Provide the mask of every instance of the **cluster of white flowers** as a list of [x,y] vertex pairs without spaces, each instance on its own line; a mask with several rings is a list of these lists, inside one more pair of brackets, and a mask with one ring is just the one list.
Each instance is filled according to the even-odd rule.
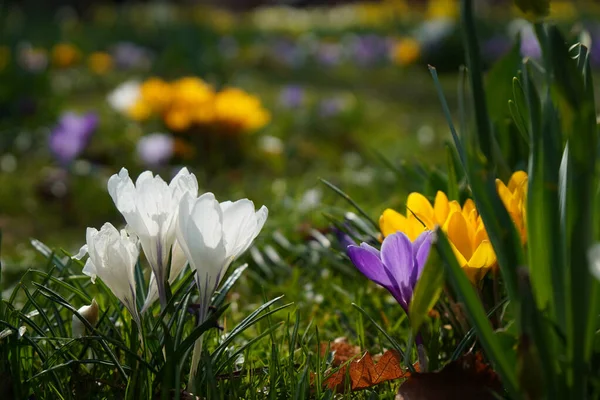
[[[198,184],[195,176],[184,167],[169,184],[149,171],[142,173],[134,183],[124,167],[119,173],[112,176],[108,183],[108,192],[128,225],[121,232],[109,223],[105,223],[99,231],[94,228],[87,228],[85,244],[75,258],[79,259],[89,254],[83,272],[94,280],[99,277],[131,313],[138,325],[141,319],[136,306],[136,287],[134,272],[139,256],[140,246],[151,269],[150,284],[142,313],[159,297],[163,308],[167,302],[165,282],[173,283],[188,263],[194,272],[200,295],[200,321],[206,318],[212,295],[218,287],[230,264],[249,247],[261,230],[268,216],[268,210],[264,205],[256,212],[253,202],[247,199],[219,203],[211,192],[198,196]],[[170,265],[169,277],[165,276]]]

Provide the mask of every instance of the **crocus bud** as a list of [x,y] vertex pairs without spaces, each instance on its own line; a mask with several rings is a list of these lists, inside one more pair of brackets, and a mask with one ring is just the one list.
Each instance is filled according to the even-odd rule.
[[[99,308],[97,303],[94,298],[89,306],[82,306],[78,311],[93,327],[97,323],[99,315]],[[77,338],[81,337],[85,334],[86,327],[82,321],[75,315],[73,315],[72,320],[72,337]]]

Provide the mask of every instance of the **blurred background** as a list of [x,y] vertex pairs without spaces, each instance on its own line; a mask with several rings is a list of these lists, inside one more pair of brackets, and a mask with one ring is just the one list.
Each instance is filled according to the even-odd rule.
[[[168,180],[184,165],[197,174],[202,191],[213,191],[220,199],[247,197],[271,209],[268,229],[284,231],[288,237],[302,237],[310,228],[327,229],[324,213],[342,200],[318,181],[320,177],[332,181],[376,217],[384,207],[402,208],[402,196],[445,167],[448,132],[427,65],[436,66],[452,109],[457,107],[456,95],[463,56],[457,0],[396,0],[360,2],[315,0],[264,1],[255,0],[165,1],[14,0],[1,2],[0,15],[0,223],[2,234],[2,260],[8,279],[19,276],[35,256],[30,237],[72,252],[82,244],[86,226],[99,227],[104,221],[123,224],[105,188],[108,178],[125,166],[133,177],[148,168]],[[487,68],[512,50],[536,60],[541,53],[530,23],[517,13],[510,1],[476,1],[481,50]],[[569,37],[581,39],[590,46],[593,66],[600,67],[600,7],[591,2],[553,1],[551,19],[560,24]]]

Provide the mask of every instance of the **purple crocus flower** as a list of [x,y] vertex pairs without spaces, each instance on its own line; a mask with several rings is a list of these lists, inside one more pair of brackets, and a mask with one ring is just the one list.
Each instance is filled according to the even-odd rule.
[[81,115],[76,114],[72,112],[65,112],[61,116],[57,125],[50,134],[49,143],[50,150],[61,164],[66,165],[73,161],[86,147],[91,136],[98,126],[98,118],[97,114],[92,112]]
[[[334,226],[332,230],[336,237],[340,246],[343,250],[348,250],[346,249],[350,246],[356,246],[356,242],[354,240],[346,231]],[[347,225],[349,224],[344,224],[344,228],[347,229],[352,229]]]
[[397,232],[386,237],[383,242],[380,251],[364,242],[359,246],[350,245],[347,250],[348,255],[355,266],[369,279],[388,290],[404,310],[408,312],[414,289],[428,258],[432,243],[432,231],[425,231],[412,242],[403,232]]

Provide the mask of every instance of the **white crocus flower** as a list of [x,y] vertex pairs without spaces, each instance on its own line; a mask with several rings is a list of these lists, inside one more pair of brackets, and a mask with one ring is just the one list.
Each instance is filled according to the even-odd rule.
[[[196,272],[196,280],[200,294],[199,320],[201,324],[206,319],[211,298],[225,274],[230,264],[250,246],[263,227],[268,215],[268,210],[264,205],[257,212],[252,201],[244,199],[233,202],[228,201],[219,203],[212,193],[206,193],[198,198],[185,194],[181,200],[179,211],[177,234],[177,238],[192,270]],[[197,340],[194,350],[190,375],[189,387],[193,388],[193,380],[196,374],[203,338]]]
[[170,252],[175,241],[178,207],[180,200],[184,194],[197,195],[198,187],[196,177],[183,167],[168,185],[160,176],[153,176],[152,171],[145,171],[137,178],[135,186],[126,169],[122,168],[118,175],[113,175],[108,181],[108,190],[117,208],[126,220],[129,230],[137,235],[145,255],[155,276],[159,296],[162,307],[166,306],[165,278]]
[[[171,268],[169,276],[169,284],[172,285],[188,263],[186,257],[177,240],[176,240],[172,248],[171,263]],[[152,272],[150,279],[148,291],[142,311],[142,313],[148,310],[151,305],[159,298],[158,291],[158,286],[156,282],[155,276]]]
[[[93,326],[97,323],[99,315],[99,307],[94,298],[90,305],[83,306],[78,309],[78,313],[83,317]],[[76,315],[72,315],[72,337],[77,338],[82,337],[86,330],[86,326]]]
[[139,257],[139,251],[136,239],[129,236],[125,230],[118,231],[111,223],[105,223],[99,231],[94,228],[87,228],[86,235],[86,244],[74,258],[81,259],[87,253],[89,255],[82,272],[90,277],[94,284],[98,276],[104,283],[125,306],[139,325],[140,321],[136,306],[136,288],[134,274],[135,266]]
[[118,86],[106,97],[109,104],[113,109],[122,113],[126,112],[137,103],[141,95],[140,90],[140,83],[137,81],[127,81]]

